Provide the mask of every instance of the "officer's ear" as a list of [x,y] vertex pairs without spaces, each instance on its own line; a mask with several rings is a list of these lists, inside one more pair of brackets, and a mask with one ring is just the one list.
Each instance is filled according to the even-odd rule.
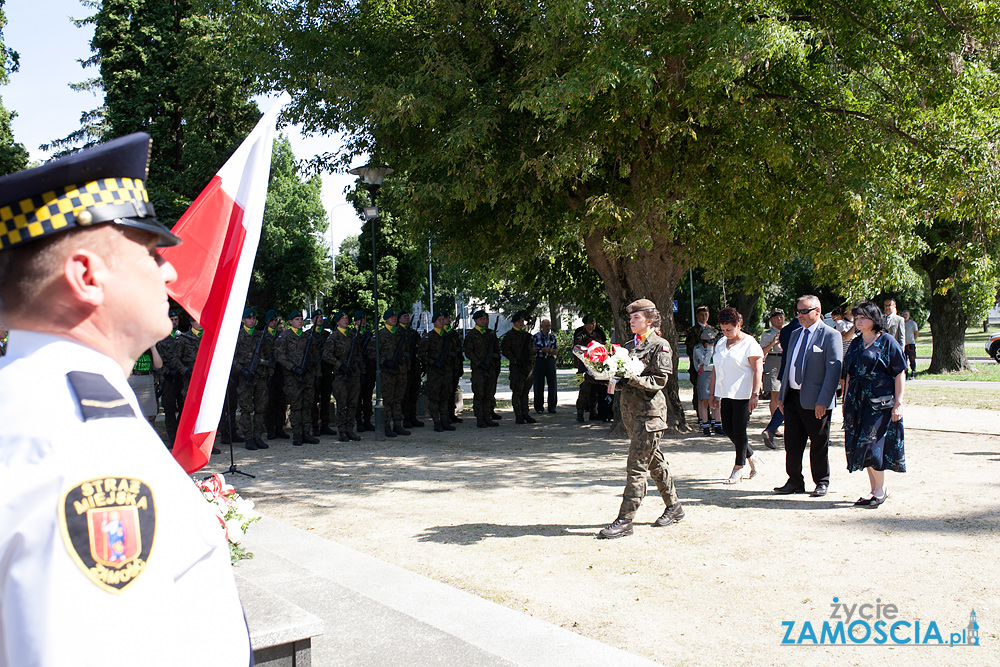
[[63,281],[73,299],[79,303],[94,307],[102,305],[105,298],[104,285],[110,273],[110,267],[103,257],[92,250],[85,248],[78,248],[68,254],[63,264]]

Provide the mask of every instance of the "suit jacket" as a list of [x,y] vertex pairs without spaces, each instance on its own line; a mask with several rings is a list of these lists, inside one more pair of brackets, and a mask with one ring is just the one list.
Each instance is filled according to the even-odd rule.
[[901,349],[905,349],[905,320],[899,315],[894,314],[885,316],[885,325],[886,332],[896,340]]
[[[836,391],[839,385],[843,360],[843,343],[841,334],[834,329],[820,322],[819,327],[815,330],[807,343],[809,347],[805,355],[799,399],[800,406],[805,409],[812,409],[818,404],[831,409],[836,405]],[[801,336],[806,332],[806,328],[799,328],[793,332],[785,352],[786,362],[782,376],[779,399],[784,402],[789,383],[789,379],[794,363],[796,347]]]

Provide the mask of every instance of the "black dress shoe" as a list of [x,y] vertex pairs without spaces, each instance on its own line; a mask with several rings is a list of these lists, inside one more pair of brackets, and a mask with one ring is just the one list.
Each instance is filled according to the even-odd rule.
[[777,448],[774,442],[774,434],[769,431],[765,429],[762,433],[762,438],[764,443],[767,448],[774,450]]
[[858,507],[868,507],[874,499],[874,497],[870,498],[861,497],[853,503],[853,506]]
[[811,493],[811,497],[821,497],[826,495],[828,491],[828,484],[821,483],[816,486],[815,490]]
[[679,522],[685,517],[685,513],[680,503],[679,502],[667,508],[658,519],[654,521],[652,525],[656,527],[664,527]]
[[619,518],[598,532],[597,539],[612,539],[634,534],[633,527],[631,522],[624,519]]
[[792,494],[805,493],[805,490],[804,486],[795,486],[789,481],[784,484],[783,486],[774,488],[774,493],[780,495],[787,495]]

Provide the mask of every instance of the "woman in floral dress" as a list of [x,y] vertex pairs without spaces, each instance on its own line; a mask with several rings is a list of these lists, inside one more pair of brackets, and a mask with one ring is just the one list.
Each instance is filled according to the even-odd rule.
[[904,439],[901,408],[905,389],[906,360],[902,349],[892,336],[885,334],[883,314],[873,302],[862,302],[853,309],[855,326],[860,333],[851,343],[844,358],[847,381],[843,408],[847,465],[849,471],[867,470],[871,486],[871,493],[855,502],[855,506],[875,508],[882,504],[888,496],[884,481],[884,470],[905,472]]

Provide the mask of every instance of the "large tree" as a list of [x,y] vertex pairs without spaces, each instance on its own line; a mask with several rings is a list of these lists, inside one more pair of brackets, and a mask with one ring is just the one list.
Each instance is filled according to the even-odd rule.
[[[14,141],[11,121],[16,114],[12,113],[6,109],[0,100],[0,176],[15,172],[23,169],[27,166],[28,154],[24,146]],[[5,46],[2,33],[3,29],[6,25],[6,18],[3,10],[4,0],[0,0],[0,87],[9,83],[9,74],[17,71],[18,65],[18,54]]]
[[[339,161],[366,152],[404,173],[410,189],[408,223],[453,241],[470,260],[517,263],[518,239],[549,241],[567,232],[577,235],[604,284],[619,336],[625,335],[624,305],[644,296],[663,306],[665,336],[678,340],[667,305],[688,266],[705,266],[710,278],[727,275],[748,279],[744,291],[795,255],[811,258],[821,279],[855,297],[914,278],[908,262],[917,252],[913,198],[900,193],[902,161],[911,153],[948,161],[947,132],[925,110],[954,95],[954,66],[968,55],[967,44],[986,34],[993,3],[976,3],[977,15],[962,2],[777,0],[652,0],[644,3],[522,0],[340,1],[289,0],[273,3],[257,32],[270,46],[254,64],[268,80],[294,93],[292,116],[313,128],[346,132],[350,138]],[[669,390],[672,424],[684,423],[674,381]]]

